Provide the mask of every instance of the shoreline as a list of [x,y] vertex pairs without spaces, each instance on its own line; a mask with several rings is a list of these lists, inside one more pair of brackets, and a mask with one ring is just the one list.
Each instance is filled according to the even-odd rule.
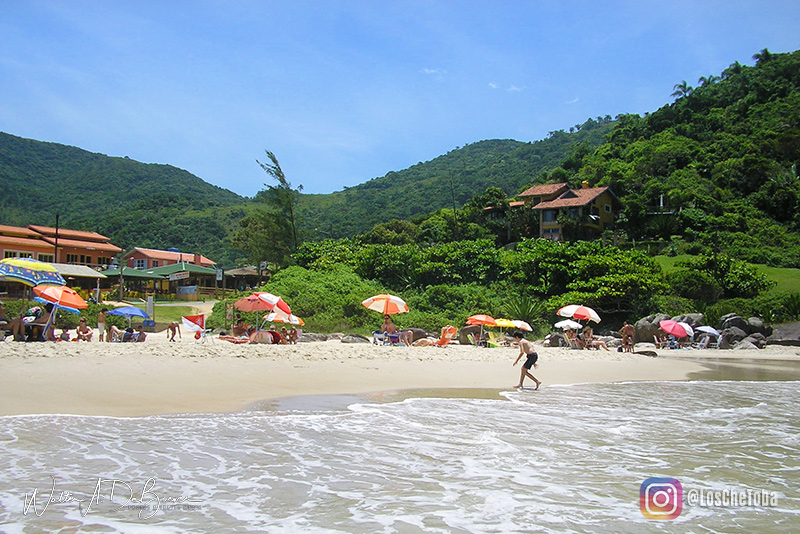
[[[149,334],[146,343],[0,343],[0,416],[44,414],[59,414],[131,417],[174,414],[229,413],[280,406],[298,406],[309,409],[341,404],[337,397],[377,402],[407,398],[410,392],[421,395],[436,391],[473,396],[479,392],[511,390],[518,381],[521,363],[511,367],[519,351],[515,348],[477,348],[472,346],[424,347],[388,347],[332,341],[291,345],[238,345],[218,340],[200,345],[189,339],[169,344],[164,333]],[[567,384],[718,379],[771,379],[800,380],[800,347],[769,346],[759,351],[688,350],[684,351],[654,350],[658,358],[640,354],[546,348],[536,344],[540,366],[531,372],[547,386]],[[640,350],[652,350],[644,342]]]

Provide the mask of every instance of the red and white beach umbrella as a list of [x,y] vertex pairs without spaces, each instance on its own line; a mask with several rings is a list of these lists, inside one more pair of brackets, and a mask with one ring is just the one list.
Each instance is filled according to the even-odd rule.
[[362,305],[371,310],[379,312],[385,315],[391,315],[401,313],[405,313],[409,311],[409,309],[405,302],[400,297],[388,294],[379,294],[362,301]]
[[267,308],[271,310],[277,309],[287,314],[291,314],[291,310],[287,303],[280,297],[276,295],[266,292],[256,292],[253,294],[271,307]]
[[593,321],[598,323],[602,320],[596,311],[589,307],[581,305],[569,305],[561,308],[557,311],[557,315],[564,317],[569,317],[575,319]]

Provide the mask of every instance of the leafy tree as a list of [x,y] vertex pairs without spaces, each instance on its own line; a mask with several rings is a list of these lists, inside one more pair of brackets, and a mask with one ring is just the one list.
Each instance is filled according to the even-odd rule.
[[[303,188],[301,184],[297,189],[292,189],[292,185],[286,178],[275,155],[270,150],[265,150],[269,160],[266,164],[256,160],[265,172],[278,182],[278,186],[265,184],[266,190],[260,192],[258,196],[274,209],[277,215],[287,222],[290,230],[290,239],[288,246],[290,251],[296,250],[299,244],[296,220],[295,220],[299,195]],[[280,225],[280,222],[276,222],[276,226]]]

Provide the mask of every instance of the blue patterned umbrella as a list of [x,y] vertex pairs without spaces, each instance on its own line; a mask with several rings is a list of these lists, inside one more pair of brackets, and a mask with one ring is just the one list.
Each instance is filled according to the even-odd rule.
[[54,285],[65,285],[65,281],[56,268],[51,264],[28,258],[6,258],[0,261],[0,277],[13,281],[19,282],[29,286],[36,286],[41,284]]

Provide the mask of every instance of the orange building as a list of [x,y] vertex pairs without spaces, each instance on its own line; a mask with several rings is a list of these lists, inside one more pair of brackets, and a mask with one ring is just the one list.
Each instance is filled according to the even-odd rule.
[[110,243],[109,238],[94,232],[88,232],[34,225],[30,225],[26,228],[0,225],[0,254],[3,258],[16,257],[31,258],[51,263],[61,263],[94,267],[110,265],[111,261],[122,249]]

